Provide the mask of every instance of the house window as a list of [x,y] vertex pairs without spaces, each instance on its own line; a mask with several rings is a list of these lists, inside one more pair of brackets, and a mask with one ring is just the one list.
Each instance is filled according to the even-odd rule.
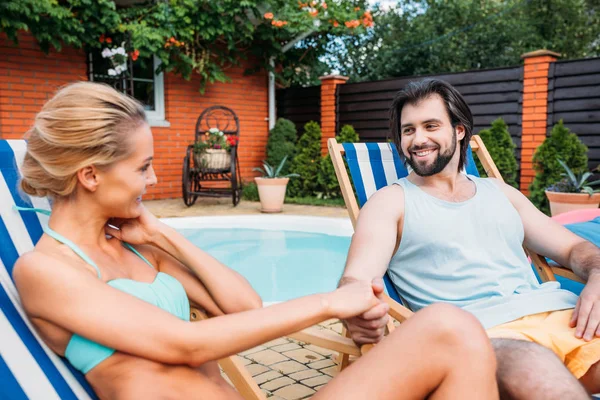
[[89,77],[90,81],[101,82],[109,84],[122,92],[130,95],[140,101],[144,106],[148,120],[151,126],[169,126],[169,124],[165,119],[164,96],[164,82],[163,73],[155,74],[154,72],[160,64],[160,60],[156,57],[143,59],[140,57],[136,61],[128,60],[127,65],[128,72],[119,77],[112,76],[107,72],[113,67],[108,59],[102,57],[100,50],[92,50],[88,56]]

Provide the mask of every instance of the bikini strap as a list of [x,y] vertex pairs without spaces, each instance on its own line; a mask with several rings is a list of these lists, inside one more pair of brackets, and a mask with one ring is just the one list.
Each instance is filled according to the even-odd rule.
[[122,245],[129,249],[139,257],[153,269],[155,269],[155,267],[138,251],[131,245],[129,243],[123,242],[122,241]]
[[[50,228],[49,226],[43,226],[43,231],[51,237],[67,246],[87,263],[91,265],[96,270],[98,278],[102,279],[100,271],[98,267],[93,260],[86,255],[76,244],[69,240]],[[20,211],[32,211],[41,213],[49,216],[51,214],[50,211],[36,208],[28,208],[13,206],[14,209]]]

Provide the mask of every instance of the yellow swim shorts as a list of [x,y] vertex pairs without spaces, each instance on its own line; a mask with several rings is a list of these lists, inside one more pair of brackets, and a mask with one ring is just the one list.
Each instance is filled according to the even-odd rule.
[[569,322],[574,309],[569,309],[530,315],[492,328],[487,330],[489,338],[504,338],[530,341],[544,346],[554,351],[576,378],[580,378],[588,371],[591,366],[600,361],[600,337],[587,342],[574,336],[575,328],[569,328]]

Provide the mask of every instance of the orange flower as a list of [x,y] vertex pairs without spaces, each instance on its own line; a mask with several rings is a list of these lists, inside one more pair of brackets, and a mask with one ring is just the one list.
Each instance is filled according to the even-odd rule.
[[112,39],[109,37],[108,36],[105,40],[107,44],[108,42],[108,44],[112,43]]
[[105,35],[103,34],[99,37],[99,41],[100,43],[104,43],[105,41]]
[[364,16],[370,18],[372,18],[371,13],[371,12],[367,10],[367,11],[364,12]]
[[355,6],[354,11],[359,11],[360,9],[360,7],[356,7]]
[[168,40],[172,43],[175,43],[176,41],[177,40],[173,37],[172,37]]
[[269,12],[268,12],[264,14],[264,18],[270,20],[274,18],[274,17],[273,13]]
[[321,6],[323,9],[327,9],[327,3],[323,2],[321,5]]
[[309,12],[309,13],[312,17],[316,17],[318,14],[318,10],[315,9],[315,10]]
[[307,7],[308,5],[308,3],[303,3],[299,2],[298,5],[299,3],[299,8],[301,9]]
[[333,21],[333,27],[336,27],[336,29],[339,25],[338,21]]
[[355,28],[359,26],[360,25],[360,21],[358,20],[354,20],[350,21],[346,21],[345,23],[345,26],[348,28]]
[[131,57],[133,61],[136,61],[138,59],[139,55],[139,50],[135,49],[137,50],[135,50],[131,53]]

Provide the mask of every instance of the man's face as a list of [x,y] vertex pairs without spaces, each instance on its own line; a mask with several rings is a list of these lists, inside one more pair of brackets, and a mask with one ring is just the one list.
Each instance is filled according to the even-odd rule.
[[432,96],[414,105],[408,104],[403,107],[401,114],[401,124],[400,129],[401,149],[408,163],[417,175],[427,177],[442,172],[455,157],[457,161],[460,156],[458,150],[458,140],[464,139],[464,128],[460,125],[455,128],[452,126],[442,98],[437,94]]

